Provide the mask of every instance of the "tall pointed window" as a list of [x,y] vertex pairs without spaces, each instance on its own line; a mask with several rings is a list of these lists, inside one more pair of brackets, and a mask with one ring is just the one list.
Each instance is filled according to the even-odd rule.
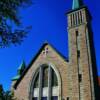
[[44,66],[43,73],[43,87],[48,87],[48,66],[46,66],[45,68]]
[[35,80],[34,87],[34,88],[38,88],[39,84],[38,85],[39,81],[39,73],[38,73]]
[[32,100],[58,100],[58,81],[57,76],[54,70],[51,66],[45,65],[44,65],[40,67],[37,74],[36,75],[34,81],[32,95],[33,93]]
[[53,69],[52,72],[52,86],[58,86],[57,76],[56,75]]

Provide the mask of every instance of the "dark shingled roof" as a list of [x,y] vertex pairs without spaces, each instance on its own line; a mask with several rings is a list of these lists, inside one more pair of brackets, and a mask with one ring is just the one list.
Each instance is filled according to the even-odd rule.
[[24,76],[28,71],[32,65],[39,55],[44,47],[47,45],[49,45],[53,48],[56,53],[60,55],[60,57],[66,61],[67,62],[68,62],[68,58],[67,58],[64,56],[59,52],[52,46],[46,42],[41,46],[41,47],[37,54],[35,56],[32,60],[28,66],[27,68],[26,66],[26,68],[20,77],[16,82],[14,85],[15,90],[16,89],[18,85]]

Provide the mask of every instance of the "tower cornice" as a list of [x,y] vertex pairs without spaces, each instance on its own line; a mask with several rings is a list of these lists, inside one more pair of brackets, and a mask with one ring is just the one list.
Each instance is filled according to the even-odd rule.
[[68,14],[79,10],[84,9],[88,10],[89,9],[85,6],[80,6],[82,7],[72,10],[72,9],[67,12],[66,14]]

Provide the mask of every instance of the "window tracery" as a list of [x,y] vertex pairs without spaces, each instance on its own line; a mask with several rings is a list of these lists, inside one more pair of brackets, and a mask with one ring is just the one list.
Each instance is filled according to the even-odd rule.
[[[55,72],[52,67],[47,65],[44,65],[40,67],[39,70],[39,71],[36,76],[34,80],[33,92],[33,96],[32,100],[37,100],[39,99],[44,100],[48,100],[46,99],[51,100],[58,100],[58,93],[57,95],[58,89],[58,83],[57,76]],[[39,81],[42,80],[42,82]]]

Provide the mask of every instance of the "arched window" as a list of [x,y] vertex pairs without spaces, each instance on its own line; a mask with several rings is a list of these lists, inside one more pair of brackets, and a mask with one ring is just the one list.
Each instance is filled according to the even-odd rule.
[[58,86],[58,84],[57,77],[53,69],[52,70],[52,86]]
[[34,88],[38,88],[39,84],[39,73],[38,73],[35,80],[34,87]]
[[43,69],[43,80],[42,78],[43,82],[42,87],[48,87],[48,66],[45,66]]
[[46,65],[42,65],[38,70],[36,74],[35,75],[33,85],[32,96],[32,100],[58,100],[58,96],[59,94],[58,91],[59,93],[58,88],[58,81],[57,76],[54,70],[51,66]]

